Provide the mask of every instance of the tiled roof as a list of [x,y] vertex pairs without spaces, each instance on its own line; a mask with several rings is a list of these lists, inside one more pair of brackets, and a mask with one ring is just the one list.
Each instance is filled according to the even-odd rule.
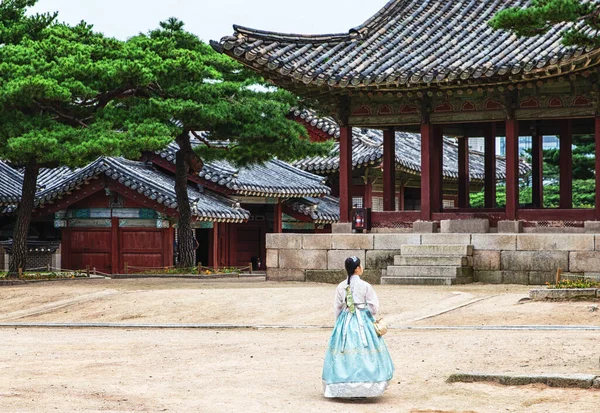
[[[281,161],[275,159],[262,164],[252,165],[247,167],[239,168],[225,161],[216,161],[204,163],[202,169],[199,173],[200,177],[231,190],[237,194],[246,196],[283,197],[321,196],[331,191],[324,183],[323,177],[301,170]],[[175,163],[175,156],[179,146],[174,141],[165,149],[156,153],[171,163]],[[193,146],[200,144],[196,139],[192,138]]]
[[[70,174],[66,174],[59,167],[55,183],[49,175],[47,181],[47,188],[37,194],[36,205],[41,205],[80,185],[85,181],[99,175],[104,175],[171,209],[177,209],[174,178],[171,176],[158,171],[153,167],[141,162],[131,161],[120,158],[99,158],[98,160],[83,168],[77,170]],[[231,222],[241,222],[249,218],[249,213],[235,204],[235,201],[208,191],[200,191],[188,185],[188,194],[192,209],[192,215],[199,220]]]
[[[368,130],[353,128],[353,137],[352,160],[353,168],[358,168],[370,165],[379,165],[383,159],[383,132],[379,130]],[[412,174],[420,174],[421,170],[420,160],[421,156],[421,139],[419,134],[400,132],[396,132],[396,167]],[[325,174],[339,171],[339,143],[335,143],[329,156],[311,157],[293,162],[293,166],[316,173]],[[444,137],[443,150],[443,175],[445,179],[458,179],[458,147],[455,141]],[[328,133],[331,137],[336,139],[340,137],[339,127],[333,120],[326,118],[318,118],[312,111],[305,111],[295,110],[292,115]],[[469,155],[469,167],[470,179],[476,181],[483,181],[485,174],[483,153],[470,150]],[[496,157],[496,179],[501,180],[505,179],[506,162],[504,158]],[[524,175],[530,171],[530,166],[523,162],[519,162],[520,174]]]
[[235,26],[233,35],[211,43],[216,50],[222,51],[255,70],[271,77],[314,87],[357,88],[369,86],[418,87],[432,83],[455,84],[471,79],[477,82],[513,80],[522,76],[545,77],[574,70],[597,62],[599,49],[585,50],[562,46],[561,41],[564,25],[551,28],[547,33],[530,38],[520,38],[506,31],[494,30],[486,23],[499,11],[508,7],[522,7],[530,4],[530,0],[391,0],[377,13],[363,24],[342,34],[315,35],[301,35],[270,32]]
[[307,197],[289,200],[285,203],[295,211],[300,213],[309,217],[317,224],[331,224],[339,221],[339,199],[331,196],[326,196],[319,198]]
[[0,161],[0,204],[5,205],[18,203],[20,199],[23,181],[23,175],[2,161]]
[[[44,169],[40,172],[41,188],[37,193],[35,203],[36,207],[53,201],[67,192],[73,191],[89,180],[101,176],[106,176],[154,201],[164,205],[168,208],[177,209],[174,178],[157,170],[150,165],[140,162],[126,160],[122,158],[100,158],[85,167],[74,170],[70,170],[66,168]],[[228,222],[241,222],[249,219],[249,213],[237,205],[234,200],[222,196],[206,190],[201,191],[188,185],[188,195],[191,203],[192,213],[198,220]],[[4,177],[4,169],[0,173]]]

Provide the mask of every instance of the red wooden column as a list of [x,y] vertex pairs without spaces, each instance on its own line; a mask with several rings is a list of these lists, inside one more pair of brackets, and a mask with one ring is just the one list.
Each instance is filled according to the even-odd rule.
[[532,203],[535,208],[543,208],[543,136],[538,127],[537,124],[534,128],[532,139]]
[[215,268],[219,267],[218,266],[219,260],[219,223],[214,221],[213,225],[211,241],[210,259],[211,261],[209,265]]
[[496,204],[496,123],[489,123],[484,129],[484,208],[495,208]]
[[398,193],[398,210],[400,211],[404,211],[405,209],[405,200],[404,196],[405,188],[404,182],[401,182],[400,185]]
[[383,207],[384,211],[395,211],[395,132],[393,128],[389,128],[384,131],[383,156]]
[[278,199],[276,204],[274,204],[274,233],[282,233],[283,231],[283,224],[282,220],[283,210],[283,206],[282,201]]
[[372,208],[372,201],[373,195],[372,197],[373,182],[371,178],[367,177],[364,187],[363,198],[363,207],[366,208]]
[[595,121],[595,127],[594,131],[595,135],[595,220],[600,222],[600,116],[596,114]]
[[507,119],[506,122],[506,203],[506,209],[507,219],[514,220],[517,218],[517,212],[519,204],[519,187],[518,183],[519,173],[518,141],[519,135],[518,121],[514,119]]
[[560,143],[559,154],[560,176],[559,186],[560,188],[560,198],[559,205],[561,209],[568,209],[572,208],[572,126],[570,118],[560,122]]
[[174,251],[174,228],[169,224],[169,228],[164,230],[164,236],[166,237],[166,241],[164,241],[163,251],[165,256],[163,257],[164,265],[168,267],[174,265],[173,259]]
[[442,169],[443,165],[442,148],[442,130],[441,126],[424,123],[421,126],[421,219],[425,221],[431,221],[432,213],[441,211],[442,195]]
[[119,218],[112,217],[111,220],[111,274],[118,274],[122,271],[120,269],[119,256],[120,256],[119,249],[119,241],[118,237],[119,233]]
[[458,139],[458,208],[468,208],[470,203],[469,198],[469,141],[468,137],[463,137]]
[[339,187],[340,209],[340,223],[346,223],[351,222],[352,198],[351,192],[352,178],[352,129],[348,126],[341,126],[339,142],[340,146],[340,168]]

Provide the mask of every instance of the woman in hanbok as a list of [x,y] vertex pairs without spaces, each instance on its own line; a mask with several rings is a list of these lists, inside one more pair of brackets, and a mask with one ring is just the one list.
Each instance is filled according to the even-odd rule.
[[332,398],[356,398],[377,397],[383,394],[392,378],[394,371],[394,366],[383,338],[378,335],[374,326],[375,316],[379,309],[378,297],[370,284],[360,278],[363,272],[359,258],[351,257],[345,260],[345,268],[349,277],[337,286],[334,304],[334,309],[336,321],[325,357],[322,377],[325,397]]

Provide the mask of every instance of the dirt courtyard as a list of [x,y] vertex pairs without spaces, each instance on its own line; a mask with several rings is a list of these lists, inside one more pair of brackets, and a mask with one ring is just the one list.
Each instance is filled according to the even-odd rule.
[[[527,294],[529,287],[476,285],[444,287],[374,286],[381,300],[383,313],[392,327],[385,337],[397,370],[387,394],[375,401],[349,402],[323,399],[320,378],[324,353],[332,324],[333,285],[226,280],[79,280],[0,288],[0,402],[1,412],[131,412],[387,412],[435,413],[446,412],[599,412],[600,390],[555,389],[540,385],[510,387],[488,384],[445,383],[446,377],[455,372],[518,373],[600,373],[600,331],[570,330],[539,330],[535,326],[599,325],[600,312],[589,310],[590,302],[562,303],[517,303]],[[22,323],[107,323],[108,327],[23,327]],[[523,330],[490,330],[480,326],[533,326]],[[217,325],[263,326],[263,328],[226,328]],[[180,328],[216,323],[216,328]],[[441,329],[446,326],[469,326],[463,330]]]

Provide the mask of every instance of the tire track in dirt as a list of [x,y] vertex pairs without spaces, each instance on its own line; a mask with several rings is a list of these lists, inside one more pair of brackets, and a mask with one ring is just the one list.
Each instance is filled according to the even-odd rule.
[[100,299],[120,293],[116,290],[103,290],[103,291],[85,294],[72,298],[51,302],[35,307],[8,313],[0,316],[0,321],[8,321],[15,320],[31,316],[52,312],[56,310],[75,305]]

